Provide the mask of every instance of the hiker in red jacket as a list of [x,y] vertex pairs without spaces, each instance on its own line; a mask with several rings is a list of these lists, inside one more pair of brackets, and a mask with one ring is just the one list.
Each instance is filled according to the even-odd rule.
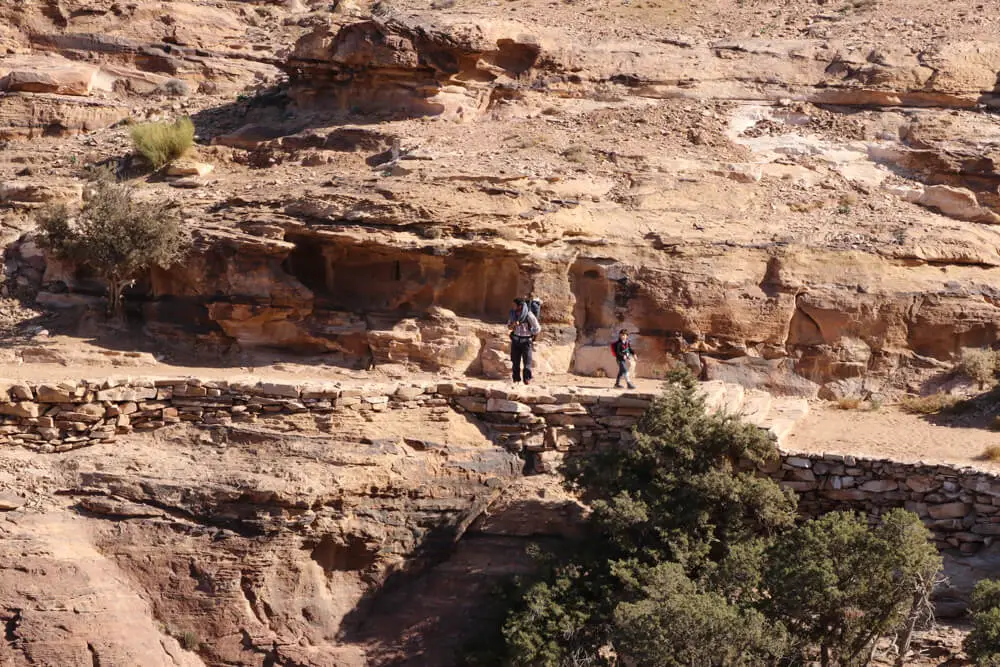
[[621,382],[624,377],[629,389],[634,389],[635,387],[631,380],[629,366],[637,357],[630,343],[628,330],[622,329],[617,340],[611,344],[611,350],[615,355],[618,365],[618,374],[615,386],[617,388],[621,388]]

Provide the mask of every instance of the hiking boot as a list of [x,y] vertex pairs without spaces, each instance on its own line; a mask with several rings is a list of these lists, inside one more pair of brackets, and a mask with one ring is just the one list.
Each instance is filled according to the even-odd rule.
[[530,385],[531,381],[532,380],[526,379],[524,381],[524,385]]
[[622,387],[623,386],[619,383],[617,383],[614,385],[614,389],[615,388],[621,389]]
[[630,383],[627,386],[628,389],[635,389],[636,387],[634,384]]

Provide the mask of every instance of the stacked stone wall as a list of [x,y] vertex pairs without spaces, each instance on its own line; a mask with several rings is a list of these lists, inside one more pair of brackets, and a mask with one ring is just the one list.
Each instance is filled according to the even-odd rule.
[[[455,410],[486,426],[496,443],[523,454],[531,472],[553,472],[566,453],[632,439],[631,429],[655,396],[588,389],[546,393],[508,391],[486,384],[464,383],[410,384],[295,384],[271,382],[249,383],[187,379],[129,379],[33,384],[11,381],[0,386],[0,442],[24,446],[42,453],[61,452],[100,443],[134,431],[147,431],[182,422],[211,427],[300,413],[333,414],[343,410],[376,413],[397,410],[425,409],[442,413]],[[971,554],[1000,536],[1000,476],[974,468],[893,461],[831,454],[783,453],[780,461],[761,471],[799,494],[802,512],[812,515],[836,509],[853,509],[867,513],[874,520],[888,508],[904,506],[920,515],[942,548],[952,547]]]

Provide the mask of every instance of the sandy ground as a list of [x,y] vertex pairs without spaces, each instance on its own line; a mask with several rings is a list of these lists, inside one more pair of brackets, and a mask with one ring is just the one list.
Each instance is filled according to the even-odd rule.
[[811,406],[810,414],[799,424],[785,442],[785,449],[794,451],[825,452],[894,459],[901,461],[918,461],[967,465],[1000,472],[1000,465],[981,458],[985,447],[1000,445],[1000,432],[979,428],[940,425],[923,416],[907,414],[892,406],[886,406],[877,411],[841,410],[828,404],[818,403]]

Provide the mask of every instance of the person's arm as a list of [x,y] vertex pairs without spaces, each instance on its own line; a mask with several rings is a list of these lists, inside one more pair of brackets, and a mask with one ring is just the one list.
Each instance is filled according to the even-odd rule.
[[541,329],[540,325],[536,317],[532,313],[528,313],[528,323],[530,327],[531,334],[533,337],[538,335],[540,333]]

